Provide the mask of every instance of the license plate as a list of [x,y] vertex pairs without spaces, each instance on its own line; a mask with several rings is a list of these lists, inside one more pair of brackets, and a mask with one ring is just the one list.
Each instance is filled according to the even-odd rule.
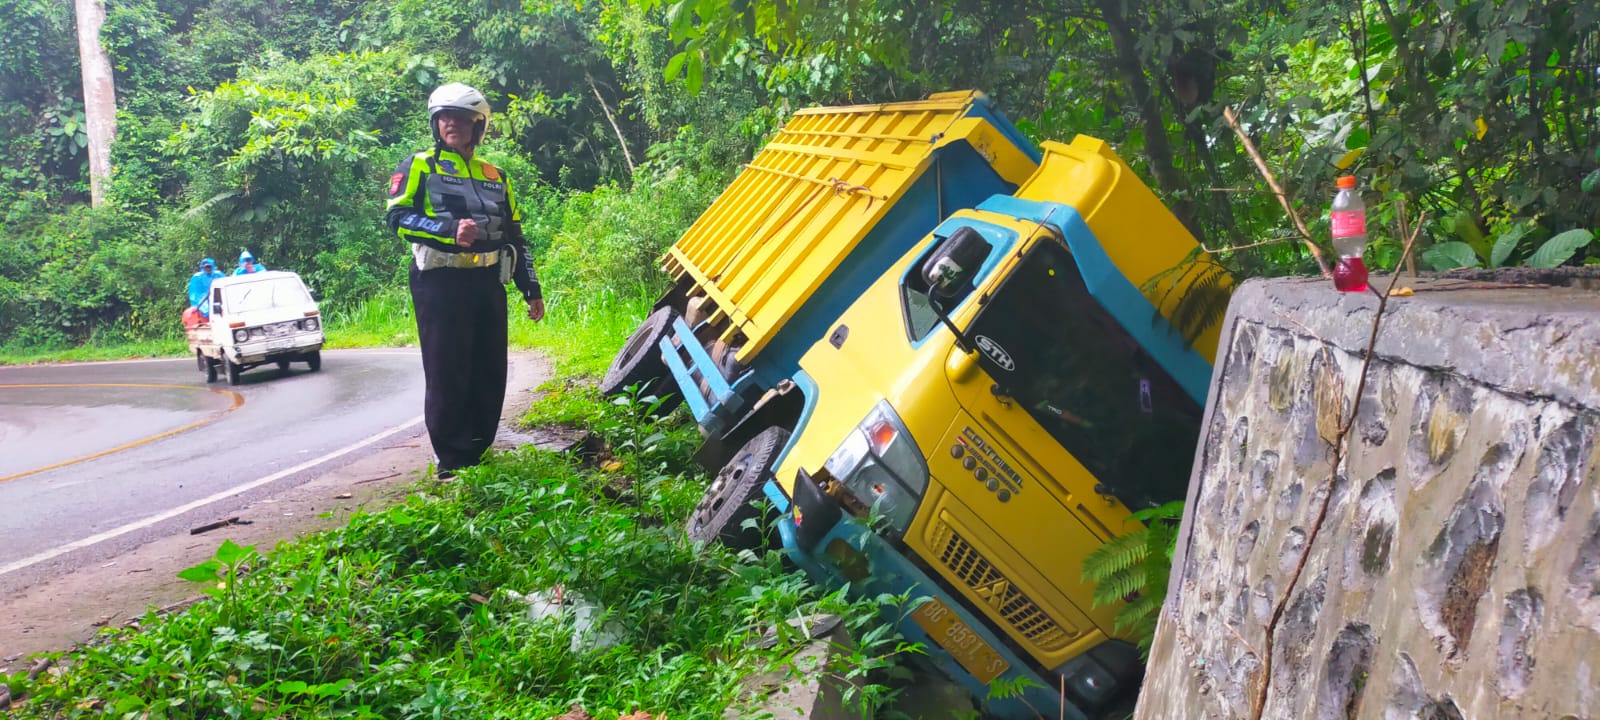
[[996,653],[988,644],[941,601],[935,598],[931,598],[913,612],[912,619],[940,646],[948,652],[971,674],[983,684],[988,684],[1009,668],[1009,664]]
[[291,347],[291,341],[286,339],[284,340],[274,340],[268,342],[267,347],[269,351],[286,349]]

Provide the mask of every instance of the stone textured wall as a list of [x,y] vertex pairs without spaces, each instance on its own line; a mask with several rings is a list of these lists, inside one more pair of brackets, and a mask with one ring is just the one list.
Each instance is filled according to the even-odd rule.
[[1377,299],[1369,294],[1340,294],[1323,280],[1246,282],[1230,306],[1171,584],[1136,718],[1247,718],[1262,675],[1266,629],[1304,550],[1325,498],[1327,516],[1274,633],[1273,662],[1265,719],[1536,718],[1600,720],[1600,366],[1600,293],[1569,287],[1511,287],[1484,281],[1436,280],[1412,284],[1417,294],[1391,300],[1343,461],[1336,468],[1333,441],[1352,408]]

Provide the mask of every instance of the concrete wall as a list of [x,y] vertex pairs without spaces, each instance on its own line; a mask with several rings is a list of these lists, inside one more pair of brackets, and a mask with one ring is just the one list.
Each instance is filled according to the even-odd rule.
[[1230,306],[1169,594],[1136,718],[1247,718],[1262,674],[1265,629],[1301,555],[1322,502],[1331,492],[1326,519],[1275,633],[1270,691],[1263,717],[1326,720],[1349,718],[1511,718],[1600,719],[1600,386],[1600,293],[1573,287],[1513,287],[1481,279],[1414,282],[1415,296],[1391,299],[1344,460],[1335,468],[1332,440],[1351,409],[1377,301],[1371,294],[1340,294],[1322,279],[1246,282]]

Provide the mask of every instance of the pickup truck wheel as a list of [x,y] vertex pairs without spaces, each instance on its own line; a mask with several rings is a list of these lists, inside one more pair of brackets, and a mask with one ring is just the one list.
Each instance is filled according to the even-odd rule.
[[208,383],[215,383],[218,379],[218,371],[216,363],[202,356],[201,360],[206,377]]
[[223,360],[226,365],[227,380],[229,385],[238,385],[240,382],[240,378],[242,371],[241,365],[225,358]]
[[751,504],[764,498],[763,485],[771,474],[778,456],[788,440],[790,432],[783,427],[770,427],[747,442],[717,474],[686,525],[689,539],[708,543],[715,540],[734,550],[767,548],[772,545],[770,537],[764,537],[760,530],[743,528],[747,519],[770,520],[775,512],[769,505],[764,512]]
[[305,357],[309,369],[314,372],[320,370],[321,362],[320,351],[314,351]]
[[632,334],[613,361],[599,387],[603,394],[609,396],[623,394],[629,386],[639,386],[641,396],[671,394],[658,409],[663,415],[681,403],[681,395],[671,381],[668,370],[658,351],[659,341],[669,333],[672,322],[678,315],[672,307],[662,307],[651,313]]
[[197,369],[203,372],[207,371],[208,365],[206,358],[200,350],[196,348],[195,355],[197,363]]
[[280,371],[288,371],[291,362],[287,359],[279,359],[274,362]]

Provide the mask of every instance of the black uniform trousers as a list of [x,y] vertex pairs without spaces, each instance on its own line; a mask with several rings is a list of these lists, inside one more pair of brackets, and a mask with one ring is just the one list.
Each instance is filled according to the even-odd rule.
[[503,404],[507,378],[507,306],[505,290],[499,280],[499,268],[441,268],[421,271],[412,263],[409,279],[419,335],[425,380],[425,422],[441,472],[476,465],[495,439]]

